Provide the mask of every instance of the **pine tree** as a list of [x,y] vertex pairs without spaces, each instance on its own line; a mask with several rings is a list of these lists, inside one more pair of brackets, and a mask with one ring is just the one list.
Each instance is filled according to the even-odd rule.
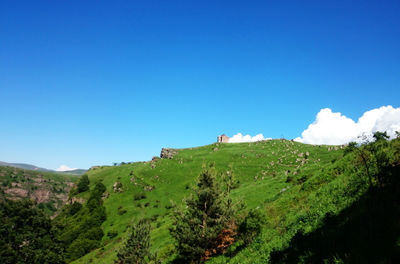
[[179,254],[179,258],[188,263],[198,263],[207,258],[206,252],[216,247],[217,239],[224,227],[226,221],[224,216],[225,212],[221,197],[221,192],[215,180],[216,172],[214,166],[207,167],[209,168],[204,168],[200,175],[196,190],[194,190],[194,196],[192,195],[186,200],[187,210],[184,212],[180,210],[176,210],[174,217],[174,228],[170,229],[171,235],[177,240],[177,249]]
[[150,252],[150,234],[151,226],[149,220],[142,219],[137,222],[139,223],[131,225],[131,231],[128,239],[125,243],[124,247],[119,251],[117,255],[118,259],[115,263],[122,264],[144,264],[151,263],[154,259]]

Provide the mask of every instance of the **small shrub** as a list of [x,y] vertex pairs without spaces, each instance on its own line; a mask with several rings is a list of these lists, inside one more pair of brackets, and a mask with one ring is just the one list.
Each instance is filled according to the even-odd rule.
[[118,214],[121,215],[125,214],[127,211],[128,210],[124,209],[123,208],[121,205],[118,209]]
[[147,197],[145,193],[135,193],[134,195],[134,199],[135,201],[145,199]]
[[293,181],[293,176],[288,176],[286,180],[286,183],[289,183]]
[[74,202],[71,206],[70,204],[69,211],[69,215],[71,215],[71,216],[75,214],[79,211],[81,210],[82,206],[83,205],[78,202]]
[[107,236],[111,239],[117,236],[118,234],[118,232],[116,231],[112,231],[114,230],[110,231],[107,233]]
[[256,236],[260,233],[262,226],[265,222],[265,216],[260,210],[252,209],[254,210],[250,210],[248,214],[240,225],[239,227],[239,231],[240,235],[243,240],[243,242],[247,245],[251,244]]
[[154,222],[158,219],[159,215],[158,214],[156,214],[154,215],[149,219],[153,222]]

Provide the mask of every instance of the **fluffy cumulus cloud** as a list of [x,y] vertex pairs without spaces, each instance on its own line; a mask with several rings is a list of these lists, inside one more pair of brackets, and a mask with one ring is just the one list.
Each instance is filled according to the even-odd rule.
[[374,131],[386,131],[391,138],[395,137],[395,132],[400,130],[400,108],[394,108],[390,106],[385,106],[365,112],[356,122],[353,120],[338,112],[336,113],[329,108],[321,109],[313,123],[309,125],[307,129],[303,131],[301,137],[296,138],[295,141],[311,144],[321,144],[334,145],[345,144],[351,141],[360,141],[363,135],[370,137]]
[[78,168],[70,168],[69,166],[65,165],[61,165],[60,167],[55,170],[58,171],[68,171],[75,170]]
[[251,142],[261,141],[263,140],[267,140],[271,138],[264,138],[263,134],[258,134],[255,136],[245,135],[241,135],[243,134],[239,133],[235,135],[231,137],[230,137],[228,142],[231,143]]

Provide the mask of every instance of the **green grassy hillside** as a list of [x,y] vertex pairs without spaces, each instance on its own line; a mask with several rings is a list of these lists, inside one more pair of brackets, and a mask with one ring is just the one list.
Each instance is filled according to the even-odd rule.
[[[101,263],[112,263],[121,244],[126,235],[126,231],[132,220],[139,217],[147,217],[152,219],[153,229],[151,234],[153,250],[165,261],[172,260],[174,251],[173,242],[168,230],[171,224],[170,215],[172,202],[182,206],[182,199],[189,195],[192,187],[195,183],[203,164],[213,162],[218,171],[225,172],[232,166],[233,173],[238,181],[238,187],[232,192],[233,200],[242,200],[246,203],[247,209],[259,208],[271,216],[269,222],[262,235],[267,237],[278,232],[286,232],[290,227],[290,222],[295,220],[296,215],[290,215],[291,212],[301,212],[308,209],[303,206],[309,194],[325,184],[335,180],[334,176],[316,178],[307,190],[300,191],[302,184],[343,156],[343,150],[339,147],[306,145],[285,140],[274,140],[262,142],[233,144],[214,144],[202,147],[179,150],[177,154],[171,159],[160,159],[149,162],[135,163],[118,166],[97,168],[88,172],[92,187],[96,181],[101,180],[107,188],[108,196],[103,202],[106,209],[107,219],[102,225],[105,235],[102,242],[104,246],[79,259],[75,263],[86,263],[90,261]],[[122,185],[122,192],[115,192],[112,187],[119,181]],[[232,261],[236,258],[240,263],[241,255],[251,254],[243,249]],[[255,254],[251,258],[245,257],[251,264]],[[217,261],[224,257],[220,257],[211,261]],[[82,193],[82,198],[89,194]]]
[[[400,260],[400,210],[399,206],[400,138],[387,142],[383,137],[376,142],[361,146],[313,146],[285,140],[276,140],[236,144],[214,144],[201,147],[177,150],[163,154],[164,158],[155,158],[151,161],[111,166],[95,167],[87,172],[90,180],[90,190],[75,195],[75,200],[84,204],[67,207],[54,222],[61,230],[61,238],[71,239],[85,232],[72,246],[69,254],[71,260],[77,258],[70,254],[80,251],[80,258],[72,263],[114,263],[118,251],[127,237],[130,224],[141,218],[151,219],[151,249],[163,263],[175,263],[176,252],[175,243],[169,232],[172,222],[172,214],[175,206],[181,207],[185,205],[184,199],[191,194],[204,164],[214,163],[217,171],[222,175],[231,169],[237,182],[231,194],[234,201],[244,201],[247,211],[253,209],[258,210],[266,217],[261,231],[250,245],[244,247],[239,240],[231,246],[225,254],[211,258],[207,263],[390,263]],[[91,223],[97,224],[96,232],[84,229]],[[82,251],[86,241],[92,246]],[[93,237],[101,238],[100,242]],[[90,252],[91,248],[98,248]]]

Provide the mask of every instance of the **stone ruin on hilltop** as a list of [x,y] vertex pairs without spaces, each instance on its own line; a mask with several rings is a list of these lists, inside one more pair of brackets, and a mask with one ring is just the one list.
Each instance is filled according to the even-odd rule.
[[220,143],[228,143],[229,141],[229,137],[224,134],[221,135],[217,137],[217,142]]
[[176,155],[178,151],[176,149],[170,148],[162,148],[161,152],[160,157],[164,159],[171,159]]

